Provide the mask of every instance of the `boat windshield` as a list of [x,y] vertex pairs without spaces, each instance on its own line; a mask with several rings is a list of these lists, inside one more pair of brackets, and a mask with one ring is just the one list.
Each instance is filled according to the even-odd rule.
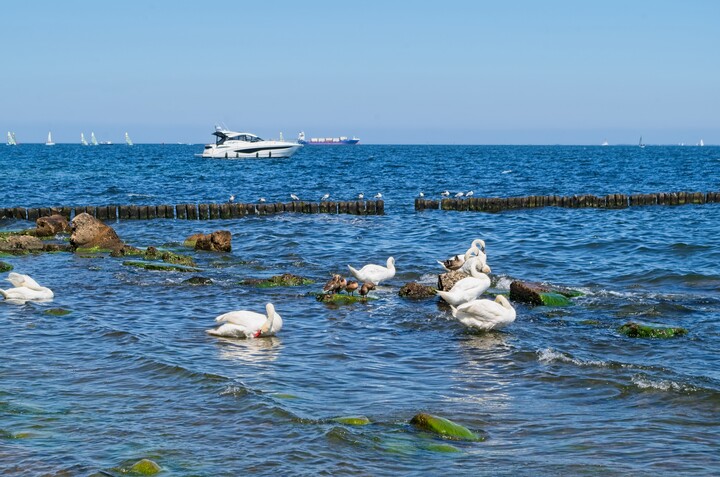
[[254,143],[263,141],[263,139],[257,136],[250,134],[237,134],[230,136],[223,134],[214,134],[217,136],[216,145],[220,145],[228,141],[241,141]]

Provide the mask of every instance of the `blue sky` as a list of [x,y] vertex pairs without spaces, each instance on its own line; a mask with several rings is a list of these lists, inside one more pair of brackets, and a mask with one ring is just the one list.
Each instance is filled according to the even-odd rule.
[[0,131],[15,131],[20,142],[42,142],[50,129],[56,142],[78,142],[80,132],[94,131],[98,139],[119,142],[127,130],[135,142],[210,142],[214,123],[271,137],[294,137],[303,129],[308,136],[358,135],[363,143],[448,144],[563,144],[636,143],[641,134],[647,144],[704,143],[720,144],[720,64],[717,49],[720,44],[720,2],[712,0],[666,1],[460,1],[436,2],[362,1],[249,2],[147,1],[100,2],[66,0],[9,2],[3,5],[0,39],[4,51]]

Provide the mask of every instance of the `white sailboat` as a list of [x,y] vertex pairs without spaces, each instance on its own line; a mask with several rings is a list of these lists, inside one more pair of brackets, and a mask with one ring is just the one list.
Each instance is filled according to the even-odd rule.
[[86,146],[88,146],[88,142],[86,140],[84,136],[84,133],[81,133],[80,140],[81,145]]
[[13,146],[17,145],[15,138],[15,134],[11,132],[8,131],[7,136],[7,145],[9,146]]
[[604,146],[608,146],[609,144],[606,138],[602,143],[601,145]]
[[644,148],[645,146],[644,142],[643,144],[642,136],[640,136],[639,142],[639,146],[640,148]]
[[49,132],[48,135],[47,140],[45,144],[47,146],[52,146],[56,144],[53,142],[51,132]]
[[133,143],[130,138],[127,132],[125,134],[125,141],[128,146],[132,146],[133,144]]
[[703,139],[700,139],[699,143],[699,147],[700,145],[701,147],[704,146],[704,142]]
[[93,146],[97,146],[98,144],[98,142],[94,134],[94,132],[91,132],[91,137],[90,142]]

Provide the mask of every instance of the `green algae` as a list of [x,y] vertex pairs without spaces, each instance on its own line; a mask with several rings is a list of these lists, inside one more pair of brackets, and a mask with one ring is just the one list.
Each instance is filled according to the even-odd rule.
[[154,262],[130,261],[124,261],[123,265],[155,271],[167,271],[190,272],[199,272],[199,269],[183,265],[175,264],[170,264]]
[[448,419],[424,413],[418,413],[410,420],[410,424],[418,429],[436,434],[446,439],[466,441],[483,441],[484,438],[474,433],[467,428]]
[[13,270],[14,266],[4,261],[0,261],[0,273],[8,272],[12,270]]
[[45,310],[44,313],[49,315],[56,316],[63,316],[67,315],[71,313],[71,311],[66,309],[60,308],[53,308],[51,309]]
[[365,302],[369,300],[375,300],[376,298],[367,296],[363,297],[358,295],[336,294],[314,293],[313,294],[316,298],[316,300],[324,303],[336,305],[347,305],[354,304],[360,302]]
[[687,329],[679,327],[666,327],[666,328],[643,325],[633,322],[629,322],[619,327],[618,332],[626,336],[633,338],[651,338],[666,339],[685,335],[689,332]]
[[247,279],[240,283],[243,285],[248,285],[260,288],[289,287],[309,285],[314,284],[315,281],[301,276],[285,273],[285,274],[273,276],[266,279]]
[[142,459],[130,467],[129,472],[134,474],[141,475],[154,475],[158,473],[162,470],[160,466],[152,460],[148,459]]
[[551,292],[543,292],[538,294],[543,305],[546,306],[556,307],[567,306],[571,305],[571,301],[564,294]]
[[297,399],[301,399],[297,396],[292,394],[284,393],[275,393],[271,395],[271,396],[278,399],[290,399],[292,400]]
[[450,444],[444,443],[432,443],[423,445],[422,446],[423,449],[428,451],[440,453],[458,453],[462,451],[456,447]]
[[336,422],[343,424],[355,426],[361,426],[368,425],[372,422],[365,416],[343,416],[339,417],[335,417],[330,420]]

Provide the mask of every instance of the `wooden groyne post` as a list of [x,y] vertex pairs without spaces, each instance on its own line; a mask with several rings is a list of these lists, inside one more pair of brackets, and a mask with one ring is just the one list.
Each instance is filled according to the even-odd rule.
[[380,215],[384,215],[384,200],[368,200],[366,201],[331,201],[313,202],[295,201],[287,203],[208,203],[204,204],[184,203],[172,205],[117,205],[27,208],[20,207],[0,208],[0,219],[5,218],[34,221],[40,217],[58,214],[69,220],[80,214],[85,212],[101,220],[141,220],[160,219],[207,220],[240,218],[251,215],[268,215],[282,213],[323,214]]
[[720,192],[671,192],[666,193],[636,194],[632,195],[618,194],[609,194],[605,196],[585,195],[561,196],[554,195],[546,196],[530,196],[501,198],[497,197],[445,198],[438,200],[419,198],[415,199],[415,211],[430,210],[471,211],[490,212],[498,212],[506,210],[548,207],[581,208],[596,208],[619,209],[635,206],[662,205],[674,205],[720,203]]

